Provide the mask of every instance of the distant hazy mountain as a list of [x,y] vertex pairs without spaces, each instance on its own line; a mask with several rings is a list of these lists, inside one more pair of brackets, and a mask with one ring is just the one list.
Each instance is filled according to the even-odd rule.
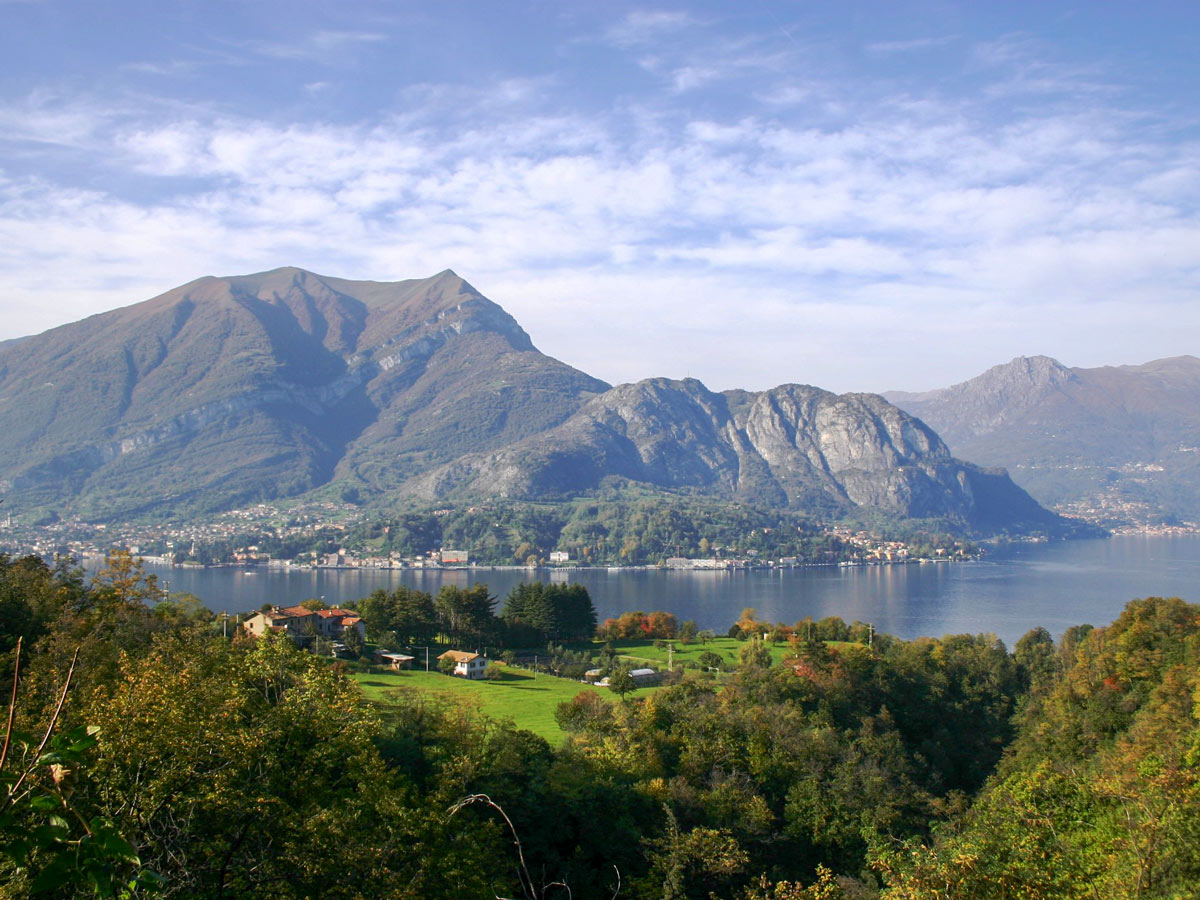
[[1007,467],[1015,481],[1043,503],[1109,523],[1183,520],[1200,522],[1200,359],[1188,356],[1158,360],[1141,365],[1094,368],[1068,368],[1048,357],[1018,358],[966,382],[921,394],[891,392],[883,395],[934,428],[957,455],[983,464]]
[[402,499],[565,499],[614,482],[771,506],[836,511],[875,509],[903,517],[944,517],[981,530],[1053,529],[1058,523],[1002,474],[957,461],[932,430],[876,395],[837,396],[810,386],[785,385],[766,392],[715,394],[696,381],[651,380],[615,388],[538,352],[515,320],[450,271],[428,279],[389,283],[357,282],[283,269],[244,277],[202,278],[151,300],[0,346],[0,477],[10,510],[42,508],[100,519],[207,512],[323,490],[362,503],[387,504]]

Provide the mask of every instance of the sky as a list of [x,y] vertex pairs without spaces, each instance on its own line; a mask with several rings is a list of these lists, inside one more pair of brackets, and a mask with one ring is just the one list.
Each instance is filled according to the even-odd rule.
[[673,3],[565,0],[325,3],[305,0],[0,0],[0,339],[18,337],[151,297],[202,275],[239,275],[293,264],[328,276],[389,281],[429,276],[449,267],[517,318],[542,351],[615,384],[654,376],[697,377],[716,390],[808,382],[835,391],[924,390],[962,381],[1018,355],[1048,354],[1073,367],[1136,363],[1200,350],[1200,5],[1186,2],[784,2],[780,0]]

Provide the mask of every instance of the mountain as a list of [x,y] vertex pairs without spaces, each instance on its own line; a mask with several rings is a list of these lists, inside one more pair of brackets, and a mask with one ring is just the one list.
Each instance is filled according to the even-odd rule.
[[199,279],[153,299],[0,346],[0,471],[10,507],[62,507],[91,519],[130,516],[161,510],[206,512],[270,498],[294,496],[341,477],[372,491],[471,449],[498,447],[556,425],[607,384],[539,353],[514,319],[450,271],[426,279],[387,283],[347,281],[286,268],[249,276]]
[[956,454],[987,465],[1007,467],[1016,482],[1044,504],[1109,525],[1188,521],[1200,523],[1200,359],[1187,356],[1156,360],[1143,365],[1072,369],[1048,357],[1018,358],[959,385],[923,393],[889,392],[883,395],[936,430]]
[[711,392],[698,382],[657,379],[613,387],[540,353],[514,319],[452,272],[396,283],[352,281],[286,268],[248,276],[198,279],[153,299],[0,346],[0,478],[8,509],[53,511],[93,520],[206,514],[262,501],[305,496],[384,506],[410,500],[565,499],[617,482],[652,490],[829,513],[867,509],[902,517],[940,517],[977,530],[1054,529],[1059,522],[998,472],[959,462],[931,429],[876,395],[834,395],[813,387],[787,384],[765,392]]
[[612,477],[674,491],[688,491],[763,505],[843,512],[856,508],[876,509],[905,518],[944,517],[974,529],[1053,528],[1058,523],[1001,472],[987,471],[954,459],[934,431],[878,396],[866,394],[837,395],[806,385],[785,385],[760,393],[737,391],[715,394],[695,380],[653,379],[617,387],[591,400],[562,425],[496,452],[471,454],[413,480],[410,491],[431,501],[493,493],[519,499],[578,496]]

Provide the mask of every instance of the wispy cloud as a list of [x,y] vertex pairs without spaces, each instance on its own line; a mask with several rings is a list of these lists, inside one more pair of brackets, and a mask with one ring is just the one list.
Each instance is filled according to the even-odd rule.
[[608,42],[621,47],[634,47],[657,41],[663,34],[681,31],[699,22],[688,12],[657,10],[639,10],[628,13],[623,19],[606,30],[604,36]]
[[[1023,341],[1035,329],[1071,363],[1092,363],[1068,350],[1100,345],[1119,332],[1133,354],[1200,338],[1200,324],[1187,324],[1200,265],[1200,147],[1177,138],[1171,116],[1144,108],[1133,114],[1091,91],[1092,75],[1041,61],[1036,47],[1016,38],[975,52],[973,76],[996,88],[1040,72],[1076,103],[997,105],[991,95],[913,94],[808,75],[790,55],[756,54],[757,43],[710,37],[707,43],[655,49],[659,93],[588,113],[562,100],[558,78],[520,74],[477,85],[433,81],[401,90],[394,111],[354,123],[260,119],[181,107],[171,111],[43,93],[0,109],[0,125],[9,143],[50,141],[75,164],[59,173],[0,170],[0,310],[11,336],[147,296],[204,273],[231,274],[293,264],[336,275],[383,279],[414,277],[452,266],[516,315],[543,349],[610,380],[691,373],[722,387],[805,379],[839,390],[933,386],[896,383],[893,373],[917,352],[965,375],[1029,349]],[[730,106],[686,102],[753,66],[755,89]],[[627,36],[691,28],[692,20],[674,13],[638,13],[621,20]],[[720,352],[704,353],[661,336],[682,327]],[[327,48],[376,39],[359,35],[309,43]]]
[[866,45],[867,52],[884,55],[916,52],[938,48],[955,42],[960,39],[955,35],[943,35],[945,36],[919,38],[904,40],[873,42]]
[[290,60],[304,60],[327,64],[341,61],[357,47],[386,42],[389,36],[381,32],[335,31],[322,30],[311,33],[291,42],[251,41],[244,42],[246,47],[257,54],[270,58]]

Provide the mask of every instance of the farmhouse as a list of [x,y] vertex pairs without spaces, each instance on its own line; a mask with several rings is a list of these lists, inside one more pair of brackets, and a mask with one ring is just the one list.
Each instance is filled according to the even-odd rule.
[[269,632],[286,634],[299,644],[304,644],[313,635],[334,639],[341,639],[350,631],[355,631],[360,639],[365,638],[365,625],[359,616],[351,611],[337,608],[328,610],[310,610],[300,606],[282,608],[275,606],[269,610],[253,615],[242,624],[245,631],[257,637]]
[[469,652],[450,650],[438,656],[439,660],[448,659],[454,662],[453,674],[471,679],[482,679],[488,660],[480,654]]

